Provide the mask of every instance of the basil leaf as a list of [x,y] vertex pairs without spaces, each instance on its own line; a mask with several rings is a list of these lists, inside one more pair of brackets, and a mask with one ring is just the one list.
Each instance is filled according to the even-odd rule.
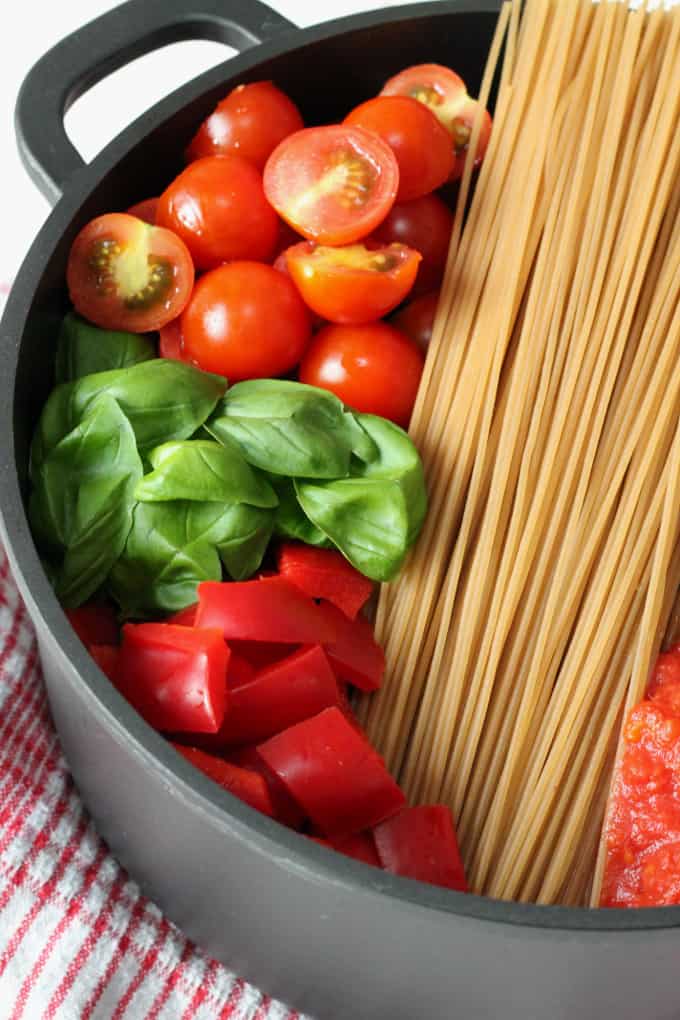
[[53,448],[37,472],[29,503],[29,516],[36,540],[45,554],[51,579],[63,604],[71,607],[79,605],[101,586],[124,546],[132,523],[133,490],[143,471],[131,426],[114,399],[106,394],[100,394],[78,425]]
[[397,483],[389,481],[369,481],[358,479],[342,479],[318,484],[296,481],[295,486],[300,504],[306,515],[362,574],[376,581],[389,581],[398,573],[407,552],[409,524],[403,493]]
[[289,477],[338,478],[347,476],[355,432],[348,423],[341,402],[330,392],[299,383],[282,380],[253,380],[237,384],[229,390],[206,425],[213,436],[223,444],[234,443],[249,463],[272,474]]
[[145,336],[126,332],[103,330],[82,319],[74,312],[70,312],[63,320],[59,334],[55,369],[57,383],[72,381],[93,373],[122,368],[156,358],[155,344]]
[[358,415],[352,412],[346,411],[344,416],[345,420],[345,424],[351,444],[352,454],[364,463],[369,464],[379,457],[379,449],[377,445],[368,433],[358,421]]
[[310,545],[325,547],[329,547],[333,545],[323,532],[313,524],[305,514],[298,501],[293,481],[289,479],[272,478],[272,483],[277,492],[279,504],[275,511],[274,526],[274,533],[281,537],[298,540]]
[[354,566],[375,581],[388,581],[397,574],[408,550],[418,535],[426,513],[427,501],[422,464],[416,448],[405,432],[389,421],[372,415],[356,414],[355,418],[374,446],[373,457],[368,463],[353,457],[351,469],[353,478],[327,482],[295,481],[295,490],[301,507],[311,522],[329,538]]
[[409,546],[415,541],[424,521],[427,510],[427,495],[421,458],[416,447],[405,431],[395,424],[383,418],[373,415],[358,413],[354,416],[374,444],[376,456],[366,463],[353,463],[351,473],[353,477],[377,480],[391,480],[396,482],[403,492],[409,521],[408,542]]
[[196,585],[205,580],[222,580],[221,557],[228,569],[238,579],[250,575],[259,566],[271,534],[274,511],[241,505],[203,504],[190,501],[177,501],[164,503],[139,503],[134,510],[133,523],[125,548],[109,575],[109,590],[127,615],[144,616],[159,610],[176,611],[196,600]]
[[278,501],[276,494],[265,478],[247,464],[237,449],[230,445],[224,446],[214,441],[188,440],[165,443],[153,449],[149,455],[149,460],[154,470],[145,476],[137,486],[135,496],[137,500],[154,502],[184,499],[203,502],[244,503],[259,507],[275,507]]
[[36,471],[49,453],[78,423],[99,394],[105,392],[115,399],[131,424],[141,453],[171,439],[185,439],[192,435],[209,416],[227,387],[223,377],[204,372],[190,365],[161,358],[117,370],[97,373],[57,386],[50,395],[41,415],[31,449],[31,471]]

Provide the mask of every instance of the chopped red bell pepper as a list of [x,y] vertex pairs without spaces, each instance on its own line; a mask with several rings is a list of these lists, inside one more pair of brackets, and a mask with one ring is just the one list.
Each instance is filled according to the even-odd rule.
[[244,659],[257,671],[286,657],[299,648],[300,644],[289,644],[278,642],[232,640],[228,642],[233,653]]
[[180,625],[190,627],[194,626],[197,608],[198,603],[194,603],[178,611],[166,619],[165,622],[176,625]]
[[195,627],[221,628],[226,641],[237,640],[307,644],[332,642],[336,636],[336,627],[316,603],[284,578],[276,576],[245,582],[201,582],[198,587],[199,600]]
[[224,789],[259,811],[271,817],[275,814],[271,796],[267,784],[261,775],[256,772],[242,768],[220,758],[193,747],[188,747],[173,743],[176,750],[192,764]]
[[277,561],[280,573],[311,597],[328,599],[349,618],[354,619],[374,591],[374,583],[359,572],[337,550],[317,548],[299,543],[283,543],[278,550]]
[[406,804],[404,795],[388,772],[382,759],[365,738],[345,717],[338,707],[330,707],[313,717],[291,727],[258,746],[258,751],[268,766],[277,774],[317,828],[328,837],[345,836],[369,828],[400,810]]
[[373,832],[378,857],[385,870],[398,875],[466,892],[467,885],[450,809],[443,805],[407,807],[398,814],[376,826]]
[[65,610],[66,615],[79,638],[85,646],[98,645],[118,645],[120,638],[120,628],[114,610],[109,604],[86,604],[74,609]]
[[251,682],[255,678],[256,672],[255,668],[243,657],[235,653],[232,648],[231,652],[227,674],[227,685],[230,690],[240,686]]
[[293,829],[300,829],[306,820],[305,814],[289,793],[285,785],[273,771],[267,766],[254,745],[251,745],[226,752],[226,759],[231,762],[246,769],[259,773],[267,784],[274,808],[274,817],[283,824]]
[[286,658],[256,673],[251,681],[231,687],[229,710],[219,733],[225,747],[261,742],[293,725],[319,713],[326,708],[340,703],[337,681],[323,650],[319,645],[305,646]]
[[164,623],[125,624],[116,677],[116,683],[120,691],[150,724],[159,730],[175,732],[216,733],[223,722],[227,701],[226,677],[230,653],[220,630],[191,628]]
[[331,839],[329,844],[337,851],[358,860],[378,868],[382,867],[371,832],[361,832],[344,837]]
[[320,603],[318,608],[323,614],[327,623],[335,629],[335,638],[331,641],[322,641],[331,664],[338,678],[348,682],[364,691],[373,691],[381,686],[385,668],[385,658],[383,650],[374,638],[372,625],[366,620],[361,618],[350,620],[335,606],[325,601]]
[[117,645],[97,644],[87,646],[90,654],[104,674],[115,684],[120,650]]

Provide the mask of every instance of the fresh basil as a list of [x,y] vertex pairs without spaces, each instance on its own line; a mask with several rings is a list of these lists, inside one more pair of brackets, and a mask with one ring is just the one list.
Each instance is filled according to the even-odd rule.
[[202,581],[222,579],[221,560],[234,579],[243,579],[253,573],[259,565],[272,533],[273,511],[244,505],[226,505],[188,501],[176,501],[165,503],[140,503],[135,507],[132,527],[123,551],[109,575],[109,590],[126,615],[146,615],[154,611],[176,611],[197,600],[196,585]]
[[156,358],[155,344],[145,336],[126,332],[103,330],[82,319],[74,312],[70,312],[63,320],[58,339],[55,369],[56,381],[60,383],[73,381],[87,375],[115,369],[121,369]]
[[62,603],[67,606],[78,606],[101,586],[124,547],[132,523],[133,491],[142,474],[142,466],[131,426],[115,400],[103,392],[90,405],[79,424],[52,448],[36,473],[29,504],[29,515],[34,534],[45,559],[47,569]]
[[272,484],[277,492],[279,504],[275,511],[274,526],[274,533],[280,537],[301,541],[307,544],[322,547],[329,547],[333,545],[325,534],[311,522],[304,512],[297,498],[294,482],[290,479],[276,478],[272,475]]
[[71,382],[58,385],[51,393],[41,415],[31,451],[31,471],[35,472],[54,447],[77,426],[93,401],[103,392],[116,400],[132,426],[141,454],[171,439],[185,439],[194,434],[212,412],[226,388],[226,381],[223,377],[207,373],[187,364],[160,358],[121,369],[92,374]]
[[261,473],[250,467],[237,449],[230,444],[225,446],[211,440],[171,441],[155,448],[149,455],[149,461],[154,470],[145,476],[137,486],[135,493],[136,499],[147,502],[169,501],[182,499],[205,502],[234,503],[246,503],[252,506],[271,508],[278,504],[276,493]]
[[352,462],[352,478],[323,482],[296,480],[295,489],[300,506],[313,525],[326,535],[354,566],[375,581],[389,581],[398,573],[407,552],[419,533],[426,511],[427,501],[422,465],[416,449],[404,431],[384,419],[369,415],[357,414],[356,419],[375,445],[377,454],[368,464],[357,459]]
[[338,478],[348,476],[353,443],[358,443],[360,439],[353,422],[345,415],[342,403],[330,392],[295,382],[283,380],[254,380],[236,384],[226,394],[205,426],[219,442],[235,444],[250,464],[273,474],[287,477]]

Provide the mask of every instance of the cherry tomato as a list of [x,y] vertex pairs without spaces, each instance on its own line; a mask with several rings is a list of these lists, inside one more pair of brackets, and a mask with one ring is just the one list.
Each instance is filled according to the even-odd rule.
[[397,201],[406,201],[425,195],[442,185],[449,177],[453,169],[454,159],[449,135],[431,111],[424,105],[411,98],[400,96],[380,96],[357,106],[345,119],[345,124],[375,133],[393,149],[399,168],[399,185]]
[[159,356],[168,359],[182,361],[188,361],[183,348],[183,339],[181,330],[180,319],[178,318],[173,320],[160,329],[159,334]]
[[419,253],[399,243],[370,250],[361,244],[339,247],[314,246],[311,242],[303,242],[288,249],[286,259],[290,274],[307,305],[331,323],[358,324],[375,321],[399,305],[413,286],[420,260]]
[[426,350],[430,342],[439,298],[439,291],[434,291],[417,298],[405,305],[391,320],[391,324],[415,341],[422,350]]
[[185,355],[204,370],[223,374],[232,381],[281,375],[294,367],[304,352],[311,334],[309,313],[291,280],[270,266],[248,261],[237,261],[216,269],[199,278],[181,321]]
[[181,239],[169,230],[148,225],[140,219],[124,213],[114,213],[98,217],[88,223],[77,236],[71,248],[67,266],[67,285],[73,305],[82,316],[102,328],[140,332],[156,330],[180,314],[189,299],[194,281],[194,270],[189,251]]
[[319,331],[301,362],[299,376],[302,382],[330,390],[353,409],[386,417],[402,426],[407,426],[415,400],[423,366],[423,355],[414,342],[394,327],[385,323],[378,322],[361,326],[328,325]]
[[253,259],[267,261],[273,256],[278,234],[278,218],[264,196],[261,174],[249,161],[237,154],[203,158],[191,163],[170,185],[160,197],[157,218],[158,223],[175,231],[185,242],[198,269],[211,269],[226,261],[238,259]]
[[415,284],[411,293],[412,297],[425,293],[438,287],[443,277],[453,225],[453,216],[447,205],[436,195],[430,194],[408,202],[395,204],[386,218],[374,232],[371,239],[383,244],[401,243],[417,250],[422,256]]
[[290,226],[306,238],[324,244],[344,244],[353,242],[369,234],[386,215],[394,201],[399,183],[399,168],[393,152],[380,138],[363,130],[339,125],[332,125],[300,131],[285,139],[274,151],[267,162],[264,172],[264,189],[270,203]]
[[[427,106],[437,117],[453,138],[455,158],[451,181],[462,177],[466,155],[479,103],[468,95],[464,81],[453,71],[441,65],[433,64],[411,66],[389,80],[383,88],[381,95],[392,96],[407,96],[415,99]],[[492,123],[490,115],[484,110],[481,130],[474,165],[479,166],[487,149]]]
[[158,197],[153,197],[141,201],[130,207],[127,211],[128,214],[135,216],[150,225],[156,225],[156,217],[159,199]]
[[206,156],[228,153],[236,153],[248,159],[261,171],[272,151],[285,137],[303,128],[304,124],[298,108],[285,94],[269,81],[239,85],[218,104],[215,110],[202,124],[187,150],[187,156],[190,161]]
[[281,255],[290,247],[295,244],[299,243],[304,239],[283,220],[279,218],[279,229],[275,252],[275,257],[272,264],[276,265]]
[[[272,264],[274,269],[279,272],[283,273],[286,277],[292,281],[292,277],[287,262],[287,248],[279,254]],[[326,319],[316,313],[308,306],[312,331],[316,332],[321,326],[326,324]]]

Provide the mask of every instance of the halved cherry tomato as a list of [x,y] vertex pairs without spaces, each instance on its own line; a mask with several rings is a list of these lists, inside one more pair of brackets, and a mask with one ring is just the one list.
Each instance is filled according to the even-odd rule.
[[279,260],[288,248],[302,241],[302,236],[295,231],[283,220],[279,218],[279,229],[276,247],[276,256],[272,263],[276,268],[280,269]]
[[291,727],[257,747],[265,762],[285,784],[289,792],[324,836],[345,836],[362,831],[393,815],[405,805],[405,796],[388,772],[382,759],[365,737],[352,726],[338,708],[330,707],[313,717]]
[[217,106],[215,110],[202,124],[187,150],[187,159],[192,160],[206,156],[228,153],[236,153],[248,159],[261,170],[272,151],[285,137],[303,128],[304,124],[299,110],[289,97],[269,81],[238,85]]
[[140,332],[155,331],[180,314],[188,300],[194,283],[194,271],[190,253],[181,239],[169,230],[150,226],[139,219],[124,213],[113,213],[94,218],[79,232],[71,248],[67,266],[67,284],[73,305],[82,316],[102,328]]
[[159,330],[159,357],[181,361],[189,361],[183,350],[183,341],[180,322],[180,317],[168,323]]
[[434,193],[406,202],[396,203],[386,218],[373,233],[370,240],[382,244],[401,243],[420,252],[422,259],[411,295],[415,297],[434,289],[440,285],[444,273],[453,226],[453,216],[447,205]]
[[163,623],[124,624],[116,677],[116,684],[121,692],[149,723],[159,730],[173,732],[216,733],[223,722],[227,699],[226,678],[230,652],[219,629],[202,629]]
[[340,124],[302,130],[284,139],[269,157],[264,172],[264,189],[269,202],[290,226],[308,239],[324,244],[347,244],[366,236],[386,215],[395,199],[399,183],[399,168],[394,154],[388,145],[372,133]]
[[413,286],[421,258],[420,253],[399,243],[368,250],[362,243],[340,247],[315,246],[312,242],[303,242],[288,249],[286,253],[287,266],[294,282],[308,307],[327,320],[335,323],[358,324],[374,321],[395,308],[406,296]]
[[434,291],[416,298],[408,303],[390,320],[392,325],[414,340],[422,350],[426,350],[430,342],[432,334],[434,321],[439,300],[439,291]]
[[[455,161],[450,180],[456,180],[462,176],[467,151],[478,106],[478,102],[469,96],[464,82],[454,71],[441,65],[433,64],[411,66],[389,80],[383,88],[381,95],[412,97],[427,106],[436,116],[453,138]],[[488,145],[492,124],[488,111],[484,111],[474,165],[478,167],[482,161]]]
[[204,370],[224,375],[232,382],[248,379],[281,375],[295,366],[304,352],[311,335],[310,315],[293,282],[269,265],[247,261],[235,261],[205,274],[198,280],[188,305],[181,319],[184,355]]
[[449,134],[427,107],[413,99],[402,96],[379,96],[356,107],[345,119],[344,124],[376,133],[394,152],[399,168],[399,187],[396,201],[407,201],[429,193],[445,183],[453,170],[454,160]]
[[275,814],[271,796],[267,784],[262,776],[255,771],[243,768],[214,755],[207,753],[201,749],[173,743],[173,747],[188,761],[225,790],[261,812],[271,817]]
[[157,215],[157,223],[172,230],[185,241],[197,268],[211,269],[228,260],[241,259],[269,260],[273,255],[278,235],[278,218],[264,196],[260,171],[242,156],[230,154],[203,158],[191,163],[170,185],[160,197]]
[[154,197],[137,202],[127,210],[127,214],[135,216],[150,225],[155,225],[159,199],[158,197]]
[[411,339],[392,326],[381,321],[361,326],[331,325],[323,327],[315,336],[300,365],[299,374],[300,381],[329,390],[354,409],[388,418],[403,427],[407,425],[414,405],[424,361],[421,351]]

